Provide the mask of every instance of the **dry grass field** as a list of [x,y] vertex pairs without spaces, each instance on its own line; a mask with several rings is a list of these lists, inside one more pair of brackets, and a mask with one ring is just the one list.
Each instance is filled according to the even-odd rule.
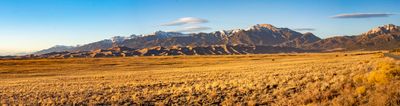
[[317,53],[313,54],[288,54],[254,55],[206,56],[165,56],[143,57],[113,58],[88,58],[54,59],[12,60],[0,60],[0,104],[54,105],[99,105],[103,104],[128,105],[146,104],[151,105],[277,105],[373,105],[377,106],[390,105],[400,105],[400,72],[399,63],[394,60],[384,57],[380,54],[345,53]]

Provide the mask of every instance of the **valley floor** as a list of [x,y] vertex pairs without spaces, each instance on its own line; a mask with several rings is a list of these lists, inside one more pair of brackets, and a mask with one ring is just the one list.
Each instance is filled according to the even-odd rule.
[[383,57],[383,54],[375,53],[314,53],[310,54],[282,54],[260,55],[233,55],[193,56],[162,56],[115,58],[85,58],[51,59],[15,60],[0,60],[0,104],[48,104],[52,105],[73,104],[123,104],[128,105],[137,104],[164,105],[173,104],[204,105],[233,105],[237,104],[244,105],[299,105],[303,104],[320,105],[400,105],[400,72],[399,63],[394,60]]

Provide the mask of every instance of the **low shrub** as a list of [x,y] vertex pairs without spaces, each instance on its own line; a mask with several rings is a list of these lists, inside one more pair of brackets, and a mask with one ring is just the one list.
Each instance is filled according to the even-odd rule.
[[356,88],[356,92],[358,95],[362,95],[366,93],[366,87],[365,86],[361,86]]
[[393,62],[389,62],[385,61],[386,62],[381,62],[377,65],[376,69],[369,73],[367,77],[367,80],[369,83],[382,84],[388,83],[391,79],[396,78],[398,78],[400,75],[400,67],[394,63]]

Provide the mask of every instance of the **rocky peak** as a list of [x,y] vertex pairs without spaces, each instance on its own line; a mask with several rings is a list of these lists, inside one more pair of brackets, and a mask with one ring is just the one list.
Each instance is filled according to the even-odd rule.
[[219,30],[221,31],[216,31],[212,33],[212,34],[224,36],[228,36],[232,35],[232,34],[237,32],[236,30],[236,32],[233,30]]
[[111,39],[112,43],[119,44],[126,40],[130,39],[139,38],[137,37],[142,37],[142,35],[138,35],[132,34],[134,35],[126,36],[117,36],[111,37]]
[[169,32],[161,31],[157,31],[152,34],[146,35],[147,36],[156,36],[160,38],[165,38],[179,36],[185,35],[184,34],[177,32]]
[[314,34],[310,32],[306,32],[304,33],[302,34],[304,35],[308,35],[306,36],[310,35],[314,35]]
[[369,35],[384,34],[394,32],[398,32],[400,31],[400,27],[393,24],[386,24],[388,25],[381,26],[368,31],[368,32],[362,34],[365,35]]
[[240,29],[235,29],[231,31],[233,32],[231,33],[236,33],[241,32],[246,30]]
[[392,29],[397,29],[399,27],[393,24],[386,24],[388,25],[384,25],[383,27],[389,29],[389,30]]
[[111,38],[112,42],[115,43],[120,43],[124,41],[126,38],[127,40],[127,37],[119,36],[115,36]]
[[310,32],[307,32],[302,34],[304,35],[302,36],[307,37],[317,37],[317,36]]
[[307,32],[303,34],[303,38],[304,38],[311,42],[315,42],[319,40],[320,40],[322,39],[316,36],[312,33],[311,32]]
[[167,32],[159,30],[159,31],[154,32],[152,35],[160,35],[167,34]]
[[270,24],[258,24],[256,25],[255,25],[249,28],[249,30],[255,30],[262,31],[269,30],[274,32],[278,32],[280,30],[274,26]]
[[260,27],[269,28],[269,29],[272,28],[276,28],[276,27],[270,24],[258,24],[254,26]]
[[387,24],[389,25],[385,25],[382,27],[386,30],[390,32],[400,31],[400,27],[393,24]]
[[182,35],[182,33],[178,32],[169,32],[161,31],[158,31],[154,32],[154,35]]
[[137,35],[133,34],[128,37],[131,39],[141,37],[144,35]]

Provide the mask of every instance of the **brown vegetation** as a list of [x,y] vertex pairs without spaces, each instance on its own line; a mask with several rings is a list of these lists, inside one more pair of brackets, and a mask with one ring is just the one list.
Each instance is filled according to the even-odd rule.
[[173,104],[182,105],[211,105],[215,104],[226,105],[379,105],[400,105],[400,69],[397,61],[380,57],[376,54],[356,53],[322,53],[320,54],[287,54],[265,55],[241,55],[219,56],[170,56],[103,58],[44,59],[22,60],[0,60],[0,104],[26,104],[30,105],[41,104],[57,105],[70,104],[112,104],[129,105],[136,104],[169,105]]

